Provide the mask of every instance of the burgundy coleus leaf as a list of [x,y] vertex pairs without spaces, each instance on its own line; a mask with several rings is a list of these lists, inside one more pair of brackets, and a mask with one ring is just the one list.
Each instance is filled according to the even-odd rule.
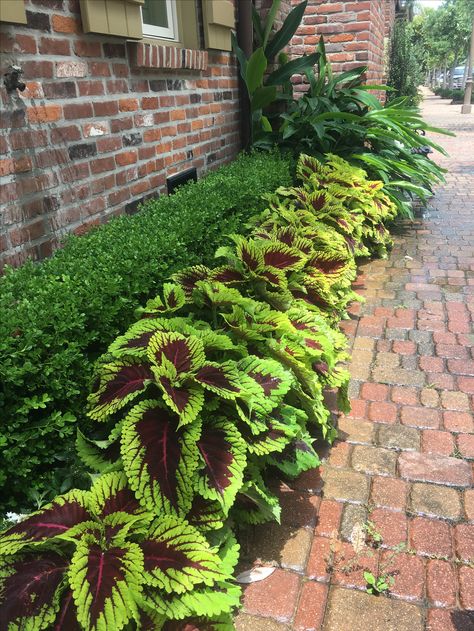
[[0,628],[4,631],[12,629],[44,629],[53,622],[57,609],[57,603],[68,566],[68,560],[54,552],[44,551],[40,554],[23,558],[16,558],[12,561],[7,559],[2,561],[0,585]]
[[224,266],[213,270],[210,277],[212,281],[217,281],[225,284],[229,284],[237,282],[241,282],[245,280],[243,275],[240,272],[229,266]]
[[264,264],[271,267],[282,270],[288,270],[297,268],[303,261],[301,254],[281,244],[279,245],[272,245],[266,246],[263,256]]
[[165,375],[159,377],[159,383],[163,390],[163,398],[166,404],[180,416],[180,423],[183,424],[189,423],[196,419],[202,409],[204,402],[204,394],[201,386],[188,379],[181,385]]
[[281,270],[273,269],[268,269],[262,268],[258,270],[258,276],[262,278],[270,284],[276,287],[286,287],[286,278],[284,274]]
[[91,631],[104,631],[108,629],[122,629],[130,619],[137,617],[136,599],[139,595],[143,578],[143,554],[138,544],[134,543],[113,544],[108,547],[91,539],[84,538],[78,544],[70,565],[70,581],[74,599],[77,609],[77,618],[82,627]]
[[337,272],[341,269],[346,265],[346,261],[338,259],[323,259],[314,257],[309,263],[309,267],[317,270],[325,274],[333,274]]
[[239,375],[235,363],[230,361],[220,363],[206,362],[197,372],[193,378],[205,388],[215,393],[224,398],[230,399],[238,396],[241,390]]
[[164,357],[174,368],[177,375],[194,371],[200,367],[204,361],[204,349],[202,341],[196,336],[186,336],[179,333],[163,331],[159,331],[151,338],[148,348],[148,355],[150,360],[158,365],[164,364]]
[[123,471],[114,471],[103,474],[95,480],[90,492],[90,502],[95,514],[96,514],[102,519],[112,514],[121,512],[129,514],[133,514],[143,510],[135,495],[129,486],[127,478]]
[[245,265],[249,270],[254,271],[259,265],[261,261],[259,256],[252,243],[241,239],[237,246],[237,254],[240,259]]
[[208,530],[217,530],[223,527],[226,516],[222,509],[222,505],[216,501],[206,499],[199,495],[195,495],[193,501],[191,508],[186,516],[187,520],[201,531]]
[[329,372],[329,368],[327,363],[323,361],[318,361],[320,362],[315,362],[312,364],[313,370],[317,373],[322,376],[326,376]]
[[133,408],[125,420],[122,432],[122,457],[124,469],[132,489],[149,510],[154,512],[161,511],[178,514],[185,513],[190,507],[193,493],[189,482],[199,462],[198,450],[196,444],[201,432],[199,420],[180,428],[178,424],[180,419],[169,410],[165,409],[156,401],[144,401]]
[[243,473],[246,463],[246,444],[233,422],[221,420],[206,423],[203,427],[201,437],[198,443],[198,448],[204,463],[204,469],[198,473],[197,488],[200,494],[207,499],[217,499],[227,511],[232,504],[236,494],[242,483]]
[[208,280],[211,270],[203,265],[197,265],[186,269],[173,275],[172,279],[181,286],[184,290],[186,297],[190,298],[194,289],[199,281]]
[[326,194],[324,193],[319,193],[321,194],[316,194],[311,196],[310,199],[310,204],[313,210],[316,211],[320,211],[325,205],[327,201]]
[[86,507],[87,494],[82,491],[74,490],[65,495],[57,497],[53,502],[1,534],[0,539],[0,553],[4,555],[13,553],[27,544],[40,543],[55,536],[62,535],[79,525],[91,519],[91,515]]
[[51,631],[83,631],[77,620],[77,612],[73,597],[72,590],[68,589],[62,596],[61,601],[60,608],[54,621],[51,627]]
[[314,350],[322,350],[322,345],[317,341],[311,338],[304,338],[304,342],[307,347]]
[[144,579],[146,583],[156,586],[168,593],[181,593],[191,590],[196,584],[203,583],[210,585],[216,580],[226,578],[219,568],[221,563],[218,555],[210,550],[209,545],[205,539],[197,530],[186,521],[169,515],[164,515],[151,524],[147,537],[141,544],[144,561]]
[[108,416],[120,409],[146,389],[153,379],[153,373],[148,365],[131,360],[122,360],[100,366],[101,371],[99,385],[97,391],[89,396],[89,402],[92,408],[89,413],[90,417],[96,420],[103,420]]

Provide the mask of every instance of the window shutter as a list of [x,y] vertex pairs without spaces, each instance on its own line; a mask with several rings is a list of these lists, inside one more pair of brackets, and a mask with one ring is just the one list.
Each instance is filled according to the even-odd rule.
[[204,0],[203,5],[204,28],[205,42],[206,48],[230,51],[232,49],[231,42],[231,32],[235,25],[234,6],[229,0]]
[[144,3],[144,0],[80,0],[81,14],[84,32],[89,32],[119,36],[134,39],[139,39],[143,38],[142,29],[141,7]]
[[25,7],[25,3],[24,0],[0,0],[0,22],[9,22],[21,24],[25,24],[27,23]]

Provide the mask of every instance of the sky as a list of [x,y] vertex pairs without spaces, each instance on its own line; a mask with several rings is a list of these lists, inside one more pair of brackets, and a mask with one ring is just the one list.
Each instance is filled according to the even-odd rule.
[[423,6],[429,8],[436,8],[441,5],[443,0],[416,0]]

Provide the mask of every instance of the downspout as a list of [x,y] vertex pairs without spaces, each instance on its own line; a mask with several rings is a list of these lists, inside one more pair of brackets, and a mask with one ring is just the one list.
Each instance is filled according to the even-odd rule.
[[[252,0],[239,0],[237,3],[238,16],[237,14],[237,26],[236,33],[238,43],[244,54],[247,59],[250,57],[253,51],[253,32],[252,9]],[[239,72],[239,99],[240,121],[242,148],[249,149],[251,134],[251,118],[250,103],[246,86]]]

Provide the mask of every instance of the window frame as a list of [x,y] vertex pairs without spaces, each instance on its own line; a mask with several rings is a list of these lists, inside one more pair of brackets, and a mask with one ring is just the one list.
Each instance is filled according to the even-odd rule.
[[171,0],[165,0],[166,4],[168,24],[172,26],[163,27],[143,22],[143,8],[141,13],[143,38],[147,38],[165,40],[171,42],[178,42],[179,40],[177,9],[176,3]]

